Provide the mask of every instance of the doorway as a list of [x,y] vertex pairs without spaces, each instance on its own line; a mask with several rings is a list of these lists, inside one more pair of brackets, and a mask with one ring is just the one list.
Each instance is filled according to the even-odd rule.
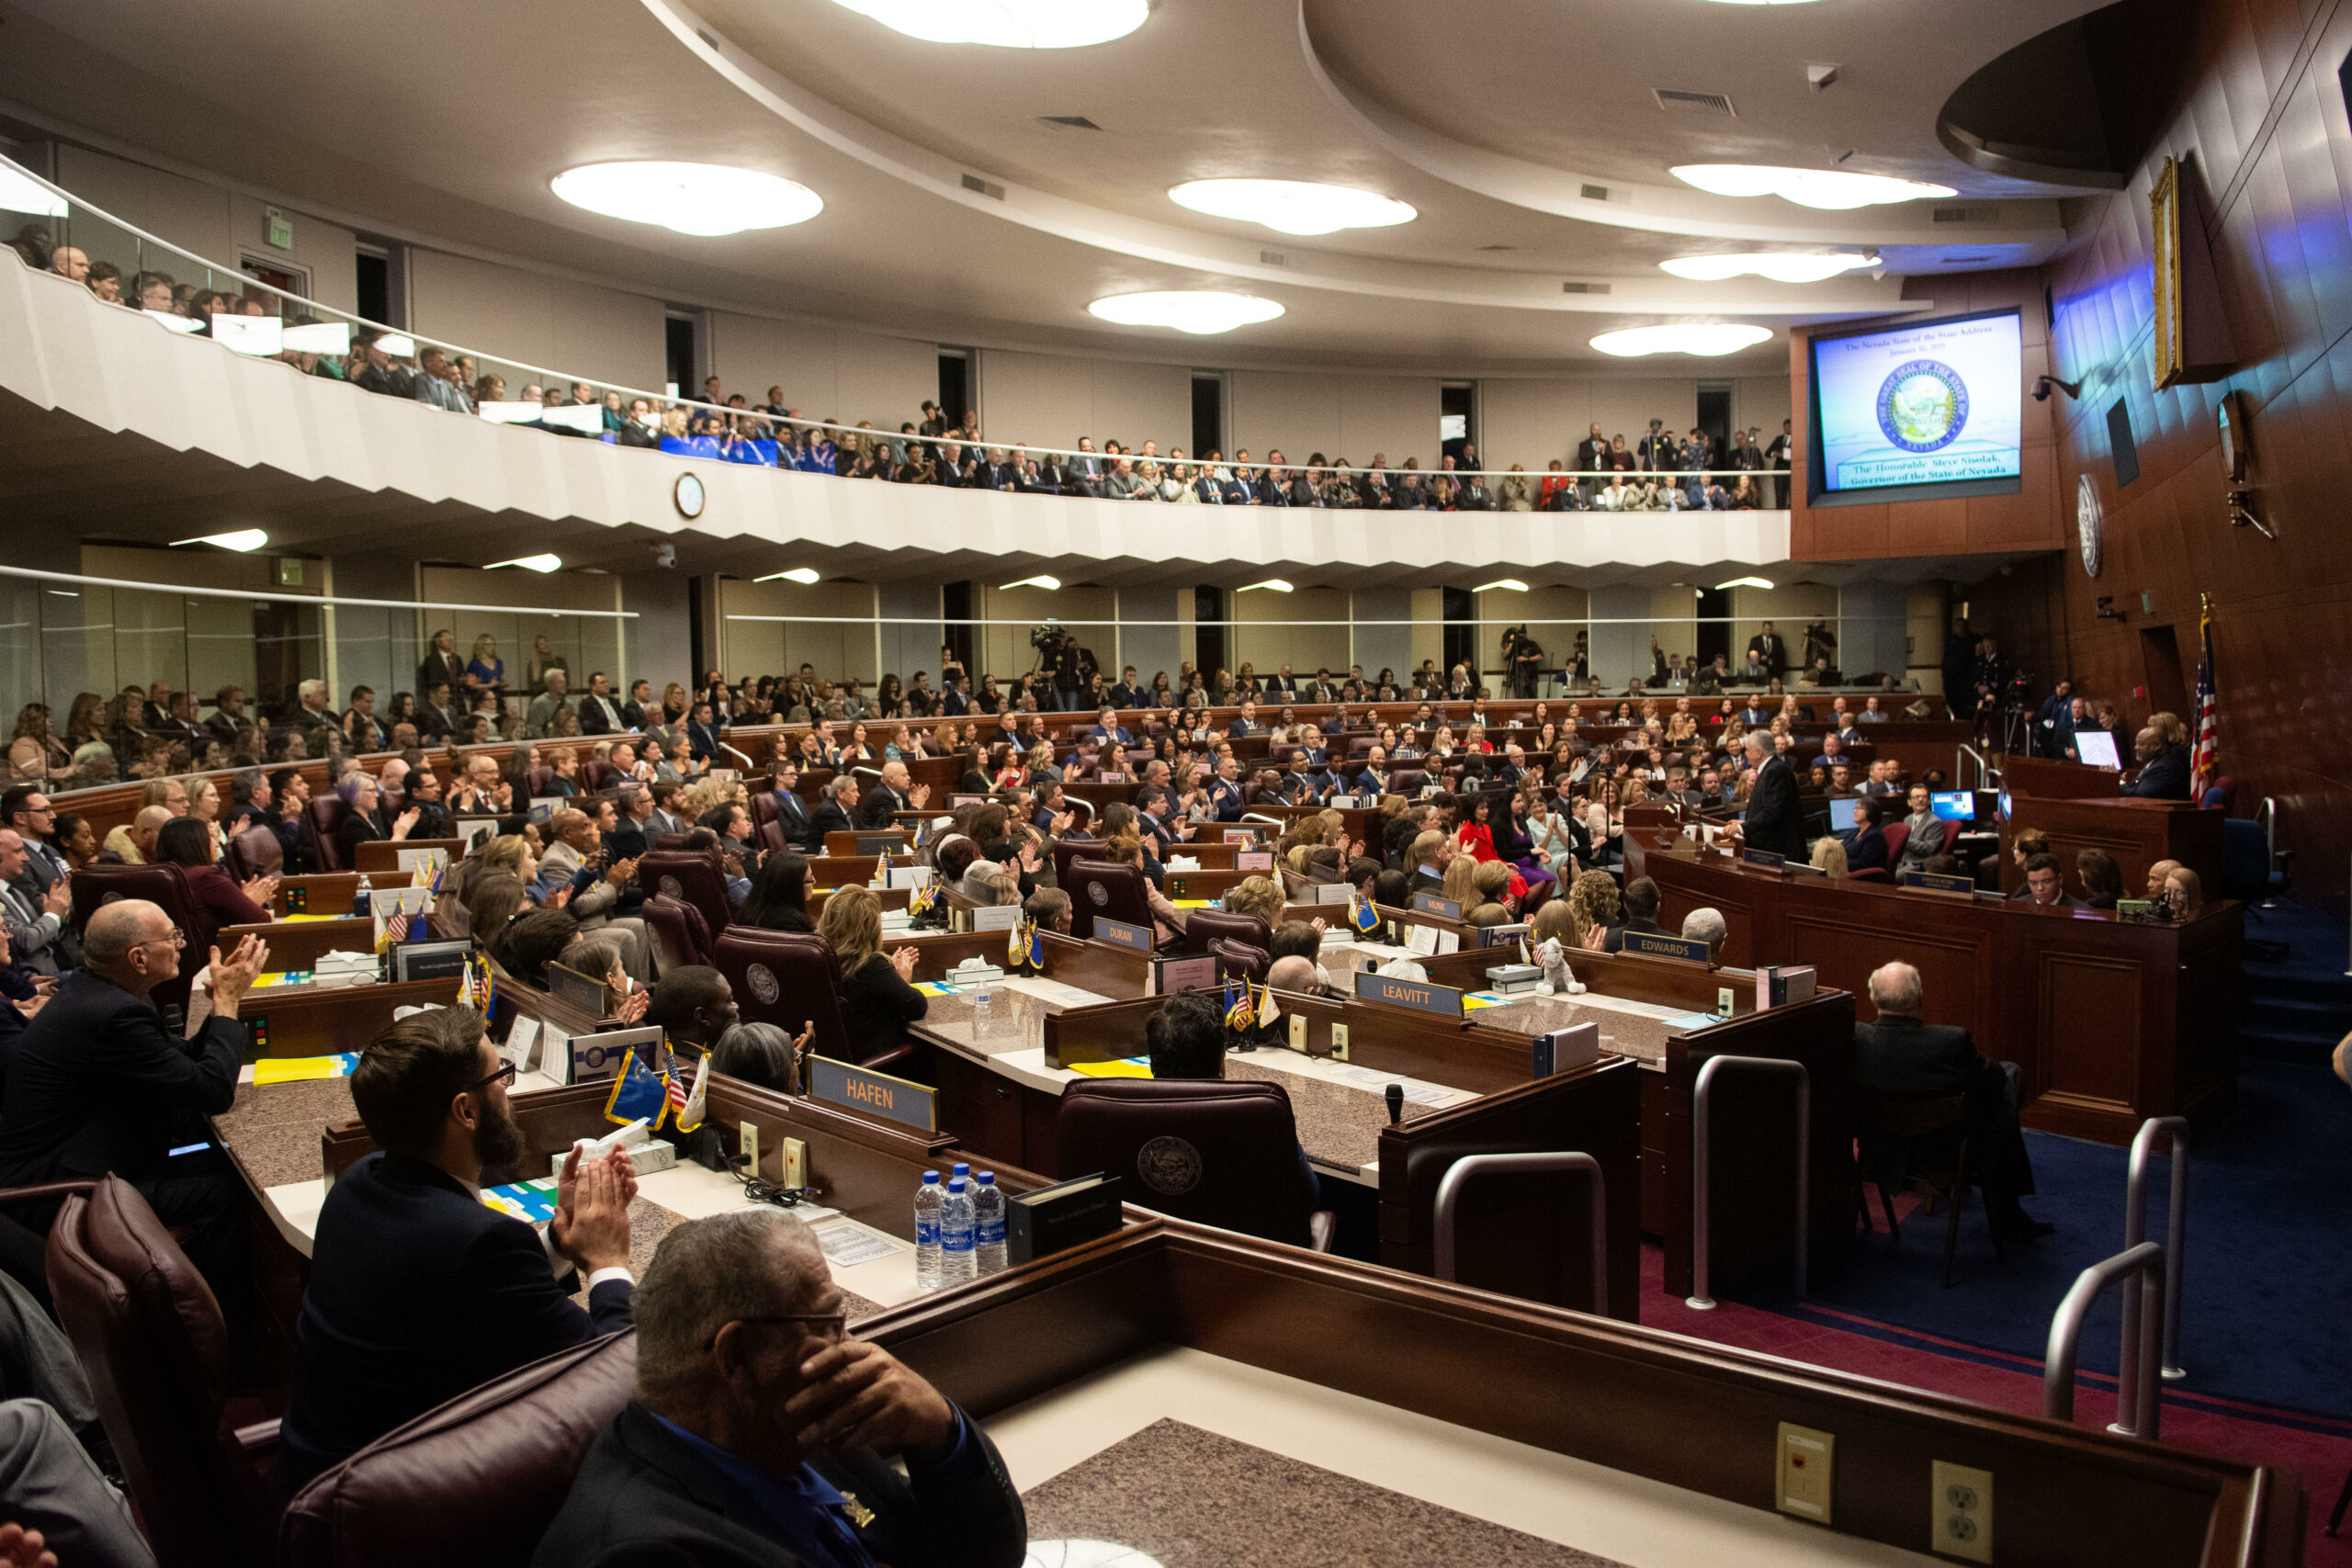
[[938,403],[943,415],[953,427],[962,428],[974,410],[975,401],[971,358],[967,350],[942,347],[937,358]]
[[1712,468],[1728,468],[1734,383],[1726,382],[1701,382],[1696,394],[1697,425],[1708,437],[1712,445],[1712,453],[1708,467]]
[[[974,585],[970,581],[945,583],[943,588],[943,614],[945,624],[941,642],[952,650],[956,660],[969,672],[975,671],[975,629],[972,625]],[[969,691],[978,690],[978,675],[973,674]]]
[[2175,628],[2169,625],[2142,628],[2141,635],[2145,686],[2152,712],[2167,712],[2186,718],[2188,709],[2188,694]]
[[1224,442],[1224,400],[1225,379],[1222,372],[1194,371],[1192,382],[1192,450],[1197,459],[1212,452],[1222,452]]
[[1465,468],[1464,453],[1476,440],[1476,383],[1443,383],[1441,388],[1441,454],[1454,458],[1456,468]]
[[1195,666],[1206,681],[1212,680],[1218,670],[1226,667],[1227,630],[1225,624],[1225,591],[1213,586],[1198,586],[1194,591]]
[[695,313],[674,310],[664,313],[664,359],[668,395],[674,398],[683,394],[692,397],[700,396],[700,379],[695,371],[700,359],[698,321]]
[[1442,590],[1443,630],[1442,645],[1444,670],[1449,673],[1456,664],[1466,664],[1476,681],[1483,684],[1484,678],[1480,671],[1474,595],[1467,590],[1449,587]]
[[1695,660],[1703,669],[1719,654],[1731,660],[1731,599],[1728,590],[1701,589],[1696,592],[1698,625],[1695,631]]

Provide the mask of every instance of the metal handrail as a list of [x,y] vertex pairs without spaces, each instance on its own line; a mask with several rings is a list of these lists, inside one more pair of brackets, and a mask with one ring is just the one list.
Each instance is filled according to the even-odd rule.
[[[2075,1372],[2080,1337],[2089,1310],[2108,1284],[2137,1277],[2143,1316],[2161,1316],[2165,1306],[2164,1248],[2156,1243],[2143,1241],[2084,1270],[2062,1301],[2052,1320],[2045,1358],[2043,1413],[2048,1419],[2073,1420]],[[2145,1336],[2136,1347],[2135,1426],[2128,1430],[2119,1425],[2111,1429],[2153,1442],[2159,1438],[2161,1383],[2156,1340]],[[2130,1360],[2121,1360],[2118,1371],[2120,1410],[2124,1385],[2135,1377],[2135,1370]]]
[[1606,1187],[1604,1172],[1594,1156],[1579,1152],[1474,1155],[1457,1160],[1445,1171],[1437,1190],[1433,1222],[1436,1279],[1455,1280],[1455,1210],[1463,1189],[1474,1176],[1498,1174],[1525,1174],[1582,1171],[1589,1177],[1589,1222],[1594,1315],[1608,1315],[1608,1259],[1606,1243]]
[[1973,761],[1976,765],[1976,787],[1982,787],[1983,781],[1989,777],[1997,779],[1997,771],[1992,768],[1986,758],[1973,746],[1962,741],[1958,744],[1955,761],[1954,779],[1957,784],[1962,773],[1961,760],[1963,756]]
[[1790,1059],[1717,1055],[1703,1065],[1694,1085],[1692,1127],[1693,1147],[1693,1293],[1685,1303],[1691,1310],[1711,1311],[1717,1304],[1708,1294],[1711,1190],[1710,1090],[1720,1070],[1730,1068],[1793,1074],[1798,1080],[1794,1262],[1795,1292],[1800,1299],[1806,1293],[1809,1203],[1810,1078],[1804,1065]]
[[[2185,1261],[2186,1190],[2190,1123],[2183,1116],[2149,1117],[2140,1127],[2132,1144],[2128,1167],[2124,1245],[2127,1250],[2146,1240],[2148,1168],[2160,1134],[2170,1134],[2171,1185],[2167,1229],[2163,1315],[2160,1325],[2160,1376],[2177,1382],[2188,1374],[2178,1364],[2179,1324]],[[2137,1292],[2126,1292],[2121,1303],[2120,1360],[2126,1368],[2136,1362],[2143,1325]],[[2117,1416],[2109,1430],[2132,1436],[2137,1430],[2136,1389],[2119,1382]]]

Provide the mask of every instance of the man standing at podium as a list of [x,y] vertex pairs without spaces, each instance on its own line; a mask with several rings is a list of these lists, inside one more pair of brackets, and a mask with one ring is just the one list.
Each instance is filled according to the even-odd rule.
[[1805,855],[1802,817],[1793,766],[1785,755],[1775,754],[1770,733],[1761,729],[1749,732],[1743,744],[1748,765],[1755,773],[1742,829],[1742,846],[1779,853],[1793,861],[1802,861]]

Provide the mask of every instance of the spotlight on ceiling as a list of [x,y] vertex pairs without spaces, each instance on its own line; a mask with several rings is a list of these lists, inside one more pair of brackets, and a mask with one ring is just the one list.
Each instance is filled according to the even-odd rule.
[[1840,210],[1926,198],[1948,197],[1957,194],[1952,187],[1874,175],[1774,166],[1722,164],[1679,165],[1670,170],[1674,176],[1700,189],[1727,197],[1779,196],[1796,204],[1820,209]]
[[1175,290],[1145,292],[1108,297],[1091,301],[1088,310],[1097,318],[1121,324],[1167,327],[1199,335],[1220,333],[1281,317],[1285,308],[1274,301],[1254,296],[1211,290]]
[[784,570],[756,578],[755,581],[788,581],[802,585],[813,585],[820,581],[820,574],[815,570],[803,567]]
[[560,570],[562,565],[561,558],[552,553],[543,553],[490,564],[485,570],[496,570],[507,567],[516,567],[545,574]]
[[1617,330],[1592,337],[1589,346],[1614,356],[1631,357],[1667,353],[1678,353],[1717,357],[1770,340],[1770,330],[1748,323],[1717,322],[1712,323],[1668,323]]
[[1499,590],[1503,590],[1519,592],[1528,592],[1528,585],[1522,581],[1506,578],[1480,585],[1473,590],[1474,593]]
[[560,199],[589,211],[622,220],[659,225],[693,237],[720,237],[751,230],[784,227],[806,221],[822,210],[823,202],[813,191],[797,182],[757,171],[695,163],[649,161],[605,163],[575,167],[555,176],[550,187]]
[[260,528],[249,528],[172,542],[172,547],[192,545],[208,545],[240,553],[251,552],[267,544],[269,536]]
[[1048,49],[1082,47],[1110,41],[1136,31],[1148,17],[1148,0],[836,0],[839,4],[910,37],[932,42],[979,44],[1003,48]]
[[1719,592],[1740,587],[1749,587],[1770,591],[1775,585],[1770,581],[1755,576],[1744,576],[1717,584],[1715,591]]
[[1752,253],[1702,255],[1669,259],[1658,263],[1661,269],[1679,277],[1701,281],[1721,281],[1749,273],[1774,281],[1794,284],[1822,281],[1851,270],[1876,265],[1875,257],[1855,253],[1815,254],[1792,253]]
[[1294,586],[1290,581],[1277,578],[1266,580],[1244,586],[1237,592],[1249,592],[1258,590],[1265,590],[1286,593],[1294,592]]
[[1007,592],[1017,589],[1031,587],[1040,588],[1048,591],[1058,591],[1062,584],[1058,579],[1050,575],[1036,575],[1003,585],[1000,592]]
[[1411,205],[1368,191],[1318,183],[1258,178],[1213,178],[1181,184],[1169,190],[1170,197],[1183,207],[1210,215],[1256,222],[1285,233],[1303,236],[1328,234],[1344,229],[1387,227],[1412,221],[1419,214]]

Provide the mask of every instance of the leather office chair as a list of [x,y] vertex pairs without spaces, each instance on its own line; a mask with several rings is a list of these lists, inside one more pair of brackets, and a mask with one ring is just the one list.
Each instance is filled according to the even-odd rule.
[[1220,937],[1210,942],[1206,950],[1217,959],[1217,971],[1219,981],[1244,980],[1253,985],[1263,984],[1271,963],[1270,955],[1264,949]]
[[683,965],[712,965],[711,945],[707,928],[696,908],[682,900],[657,893],[644,901],[641,912],[654,942],[657,970],[665,975]]
[[583,793],[592,795],[603,793],[619,780],[617,771],[609,762],[584,756],[580,766],[580,784]]
[[659,849],[648,852],[639,861],[638,883],[649,897],[657,893],[691,904],[700,914],[711,940],[715,942],[732,921],[731,907],[720,865],[714,853]]
[[[841,1003],[837,958],[828,941],[812,933],[777,931],[738,924],[722,932],[712,943],[713,962],[729,982],[744,1021],[776,1024],[796,1039],[806,1023],[815,1025],[809,1050],[837,1061],[860,1062]],[[917,1076],[909,1069],[927,1066],[923,1043],[910,1039],[859,1064],[903,1077]]]
[[314,859],[322,872],[337,873],[353,869],[346,862],[337,836],[341,824],[351,809],[348,804],[331,792],[312,797],[306,807],[306,818]]
[[1886,842],[1888,867],[1893,868],[1898,865],[1909,837],[1910,828],[1907,822],[1898,821],[1888,822],[1881,829]]
[[591,1339],[483,1384],[407,1423],[314,1479],[288,1505],[279,1529],[277,1561],[287,1568],[405,1568],[428,1562],[437,1568],[504,1568],[526,1563],[556,1517],[590,1448],[630,1397],[637,1353],[634,1334],[624,1332]]
[[1067,892],[1071,889],[1074,863],[1081,857],[1091,858],[1099,854],[1102,845],[1095,840],[1064,837],[1052,841],[1050,852],[1055,872],[1055,886]]
[[1428,774],[1424,767],[1397,767],[1392,770],[1389,780],[1389,792],[1412,799],[1418,797],[1428,781]]
[[1200,953],[1210,952],[1212,941],[1222,939],[1264,951],[1270,947],[1272,931],[1267,921],[1257,916],[1234,913],[1216,908],[1204,908],[1189,911],[1183,934],[1185,952]]
[[789,852],[792,848],[784,834],[780,818],[771,814],[767,820],[757,823],[755,830],[764,852],[773,854],[779,854]]
[[277,1445],[277,1421],[233,1430],[224,1419],[229,1353],[226,1330],[211,1290],[135,1188],[110,1175],[66,1199],[51,1227],[45,1260],[56,1311],[89,1378],[104,1425],[160,1568],[238,1568],[269,1560],[275,1519],[260,1469]]
[[1122,1178],[1128,1200],[1175,1217],[1320,1251],[1329,1249],[1332,1214],[1313,1210],[1299,1174],[1298,1144],[1291,1104],[1282,1085],[1261,1081],[1121,1079],[1079,1079],[1066,1085],[1058,1109],[1059,1164],[1068,1172],[1100,1170]]
[[1141,868],[1080,856],[1070,861],[1069,878],[1063,885],[1072,904],[1072,935],[1083,941],[1091,938],[1094,915],[1099,914],[1114,920],[1139,925],[1149,931],[1153,922],[1148,898],[1148,886]]
[[526,776],[528,795],[532,797],[543,797],[551,794],[555,773],[553,766],[544,764],[528,770]]
[[[1942,1288],[1951,1288],[1960,1217],[1971,1183],[1966,1095],[1930,1099],[1890,1098],[1860,1091],[1862,1169],[1878,1191],[1892,1239],[1899,1245],[1900,1236],[1891,1201],[1890,1187],[1921,1186],[1934,1201],[1949,1203],[1943,1254]],[[2007,1262],[1999,1233],[1990,1228],[1996,1261]],[[1866,1194],[1861,1199],[1864,1221],[1868,1221]]]
[[763,829],[779,820],[779,812],[771,788],[753,790],[750,795],[749,811],[755,829]]
[[168,863],[137,866],[92,864],[73,874],[71,918],[75,931],[85,930],[91,916],[104,904],[128,899],[154,902],[188,940],[176,977],[155,987],[150,996],[157,1007],[187,1008],[194,972],[203,967],[207,956],[203,946],[213,928],[213,921],[198,907],[189,890],[183,867]]
[[688,835],[684,833],[666,833],[657,835],[650,847],[657,851],[673,852],[682,850]]
[[283,871],[283,844],[269,827],[255,825],[228,836],[224,843],[222,862],[232,879],[241,884],[257,876],[277,874]]

